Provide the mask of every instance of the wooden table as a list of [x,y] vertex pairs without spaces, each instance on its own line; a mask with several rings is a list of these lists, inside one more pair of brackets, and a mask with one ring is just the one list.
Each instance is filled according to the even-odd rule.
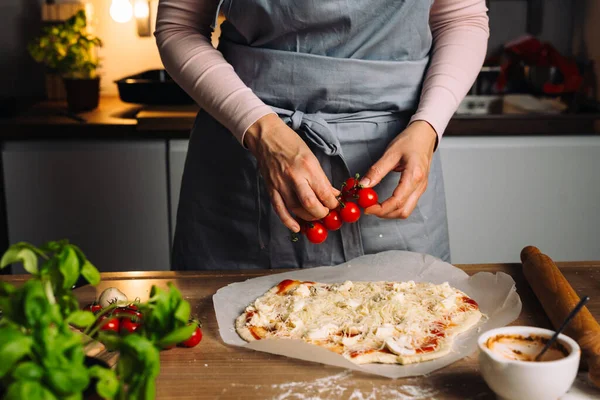
[[[175,348],[161,353],[161,372],[157,384],[157,399],[231,399],[351,399],[355,400],[378,399],[495,399],[479,374],[476,354],[425,377],[392,380],[362,373],[225,345],[220,339],[211,296],[220,288],[230,283],[270,273],[284,272],[272,271],[219,272],[151,272],[102,273],[102,283],[96,288],[87,286],[76,290],[81,303],[89,302],[106,287],[112,286],[120,288],[131,298],[138,297],[145,301],[152,283],[164,287],[169,280],[175,282],[192,306],[192,312],[202,320],[204,337],[200,345],[192,349]],[[508,273],[515,279],[523,304],[523,310],[515,325],[549,326],[548,320],[525,280],[518,264],[458,265],[469,274],[483,271]],[[588,307],[594,316],[600,319],[600,262],[584,262],[559,263],[559,267],[577,292],[591,297]],[[18,283],[24,280],[26,275],[0,278]]]

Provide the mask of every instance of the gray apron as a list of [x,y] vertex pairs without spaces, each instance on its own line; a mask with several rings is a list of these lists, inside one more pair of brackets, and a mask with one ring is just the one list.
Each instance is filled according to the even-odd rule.
[[[431,0],[329,0],[317,1],[221,0],[219,7],[228,19],[223,25],[219,48],[241,79],[293,129],[303,138],[315,154],[333,185],[339,188],[344,180],[358,172],[362,174],[380,158],[390,141],[404,129],[417,105],[422,82],[428,63],[431,38],[428,22]],[[191,135],[182,184],[173,249],[173,268],[177,270],[274,268],[302,268],[338,264],[362,255],[394,249],[427,253],[449,261],[450,255],[443,182],[439,152],[434,153],[427,189],[409,219],[386,220],[363,215],[357,223],[344,225],[340,231],[332,232],[323,244],[313,245],[303,238],[292,244],[289,232],[273,211],[254,157],[220,124],[202,110],[198,115]],[[401,174],[392,172],[375,188],[381,200],[388,198],[397,186]]]

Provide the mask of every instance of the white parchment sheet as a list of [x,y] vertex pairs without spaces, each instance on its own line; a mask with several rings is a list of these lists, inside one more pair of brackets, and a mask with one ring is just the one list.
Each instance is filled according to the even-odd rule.
[[[323,267],[299,270],[250,279],[244,282],[231,284],[218,290],[213,299],[220,334],[224,342],[230,345],[240,346],[256,350],[365,372],[393,378],[423,375],[444,367],[475,352],[477,348],[477,337],[484,331],[509,324],[520,315],[522,304],[516,291],[514,279],[505,273],[496,273],[480,272],[470,277],[466,273],[450,264],[428,255],[402,251],[388,251],[373,255],[366,255],[334,267]],[[347,280],[358,281],[402,281],[429,282],[437,284],[447,282],[452,286],[463,291],[478,302],[481,311],[487,315],[477,326],[456,338],[451,354],[436,360],[410,365],[389,365],[377,364],[357,365],[349,361],[342,356],[326,349],[297,340],[285,339],[267,339],[248,343],[238,336],[235,329],[235,320],[249,304],[284,279],[307,280],[328,283],[343,282]]]

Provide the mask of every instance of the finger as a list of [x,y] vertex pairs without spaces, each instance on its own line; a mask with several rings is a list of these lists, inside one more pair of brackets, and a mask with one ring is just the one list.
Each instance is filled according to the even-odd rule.
[[302,180],[296,184],[296,194],[299,200],[302,207],[312,215],[313,219],[319,219],[324,217],[329,213],[329,209],[323,205],[320,201],[312,188],[306,180]]
[[286,227],[294,232],[298,233],[300,231],[300,227],[298,223],[292,216],[288,210],[282,197],[280,193],[276,190],[271,190],[271,199],[273,208],[275,212],[281,220]]
[[307,221],[313,221],[319,219],[316,218],[306,210],[302,206],[296,194],[289,187],[285,186],[280,189],[279,192],[282,198],[287,209],[294,215],[302,220]]
[[320,180],[310,183],[310,185],[317,197],[321,202],[325,206],[329,209],[335,209],[339,204],[339,202],[335,195],[339,195],[338,190],[333,188],[332,187],[325,176],[323,176],[326,181]]
[[311,222],[312,221],[316,221],[322,218],[319,218],[315,217],[306,210],[301,206],[295,206],[289,209],[295,215],[305,221]]
[[424,182],[426,176],[420,164],[414,161],[409,160],[404,171],[401,176],[399,184],[390,198],[381,203],[380,207],[374,206],[365,210],[365,213],[375,215],[383,218],[388,214],[389,214],[403,208],[406,201]]
[[403,206],[396,210],[390,213],[383,215],[382,218],[389,219],[407,219],[415,209],[422,194],[424,193],[426,185],[421,185],[421,187],[410,195],[408,199],[404,202]]
[[391,152],[386,151],[382,157],[374,164],[371,167],[358,183],[364,187],[372,187],[376,185],[391,171],[395,169],[398,165],[399,160],[397,155]]

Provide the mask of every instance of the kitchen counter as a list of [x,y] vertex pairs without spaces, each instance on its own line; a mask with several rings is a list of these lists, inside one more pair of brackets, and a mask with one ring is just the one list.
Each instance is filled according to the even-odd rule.
[[[184,106],[146,106],[124,103],[116,97],[102,97],[98,109],[75,116],[69,115],[63,102],[42,102],[16,117],[9,119],[0,119],[0,139],[7,140],[34,139],[81,139],[88,138],[101,139],[136,138],[187,139],[198,109],[196,105]],[[600,114],[491,114],[489,115],[456,115],[449,124],[444,136],[487,135],[550,135],[573,134],[600,134]]]
[[[110,286],[118,287],[130,297],[147,298],[152,283],[164,286],[169,281],[174,281],[203,324],[204,339],[195,349],[177,349],[161,352],[161,371],[157,384],[157,399],[241,398],[248,399],[266,398],[321,399],[394,399],[403,398],[426,399],[495,399],[479,373],[476,353],[428,376],[393,380],[338,368],[225,345],[220,339],[211,297],[218,289],[231,283],[262,275],[281,271],[215,271],[211,272],[146,272],[102,273],[102,282],[96,289],[88,286],[75,290],[82,304],[93,300],[96,293]],[[512,324],[549,327],[549,322],[536,298],[522,275],[520,264],[478,264],[457,266],[471,274],[482,271],[508,273],[515,279],[523,307],[520,317]],[[596,318],[600,318],[600,261],[558,263],[562,272],[576,291],[590,296],[589,309]],[[0,277],[0,279],[13,282],[22,282],[26,276]],[[590,397],[599,396],[600,392],[581,384]]]

